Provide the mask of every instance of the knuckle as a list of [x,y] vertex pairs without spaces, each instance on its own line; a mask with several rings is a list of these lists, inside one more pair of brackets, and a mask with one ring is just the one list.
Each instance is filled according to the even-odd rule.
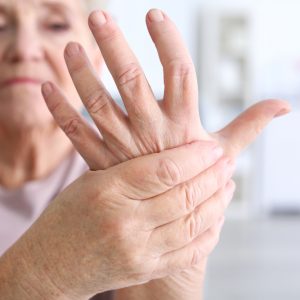
[[107,96],[104,90],[102,89],[97,89],[97,90],[90,94],[87,98],[85,102],[85,105],[88,111],[94,114],[101,112],[99,111],[104,111],[107,106],[108,106],[109,102],[107,98]]
[[181,175],[181,171],[179,167],[172,159],[168,158],[164,158],[159,161],[159,164],[157,172],[157,176],[160,182],[164,184],[169,187],[173,187],[179,183],[182,176]]
[[74,136],[74,135],[78,134],[80,124],[80,120],[77,118],[73,118],[69,120],[63,125],[62,124],[62,129],[66,134],[66,135],[70,136]]
[[191,75],[195,73],[195,71],[193,63],[190,61],[186,61],[179,58],[177,58],[172,60],[168,63],[169,73],[172,75],[170,76],[184,78]]
[[195,190],[194,186],[188,183],[184,183],[183,185],[184,197],[185,210],[188,212],[191,212],[195,207]]
[[128,84],[132,83],[136,85],[138,85],[140,81],[139,79],[142,77],[142,72],[140,66],[136,63],[131,63],[126,65],[125,65],[120,72],[120,73],[117,78],[117,82],[118,82],[120,86],[128,85]]
[[186,212],[191,212],[195,208],[197,201],[198,196],[199,198],[199,194],[196,188],[193,183],[187,182],[182,185],[182,188],[184,196],[184,208]]
[[[100,207],[101,207],[101,203],[102,203],[106,200],[101,188],[95,188],[94,181],[95,183],[95,178],[94,174],[91,173],[95,171],[93,171],[88,170],[82,177],[80,177],[81,184],[81,188],[83,188],[86,192],[86,193],[85,197],[78,197],[78,201],[82,204],[84,208],[88,213],[88,215],[93,215],[98,212]],[[110,224],[106,222],[103,222],[104,226],[103,227],[101,222],[101,228],[98,229],[102,231],[105,233],[109,233],[110,231],[111,233],[110,228],[112,228]],[[95,227],[99,226],[100,222],[95,222]],[[97,184],[99,181],[99,176],[97,176]]]
[[131,278],[135,281],[146,281],[149,279],[150,275],[153,271],[151,267],[149,267],[147,262],[141,257],[140,253],[138,253],[132,249],[131,250],[133,251],[126,251],[122,257],[123,257],[125,266],[129,273]]
[[115,220],[115,221],[111,223],[111,229],[119,241],[121,241],[126,242],[128,239],[128,232],[130,232],[131,231],[130,224],[128,221],[124,220],[120,219],[122,220]]
[[199,264],[201,261],[205,256],[201,248],[197,247],[195,247],[192,252],[192,254],[190,264],[192,266]]
[[192,240],[199,235],[202,225],[202,221],[201,217],[200,217],[193,212],[194,213],[191,213],[189,217],[188,217],[186,229],[187,229],[187,233],[186,235],[189,240]]
[[135,251],[127,251],[124,255],[128,269],[132,270],[130,271],[135,273],[139,272],[142,272],[142,262],[139,256],[140,255],[137,255]]

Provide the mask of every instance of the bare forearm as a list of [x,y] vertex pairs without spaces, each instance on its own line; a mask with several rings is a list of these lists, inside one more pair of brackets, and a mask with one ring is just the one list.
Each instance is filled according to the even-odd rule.
[[[0,259],[0,294],[2,299],[11,300],[19,299],[26,300],[45,299],[50,300],[54,299],[59,300],[68,300],[49,280],[46,275],[42,276],[43,272],[37,272],[36,267],[32,266],[31,262],[24,254],[24,249],[18,244],[7,251]],[[40,276],[36,275],[40,273]]]

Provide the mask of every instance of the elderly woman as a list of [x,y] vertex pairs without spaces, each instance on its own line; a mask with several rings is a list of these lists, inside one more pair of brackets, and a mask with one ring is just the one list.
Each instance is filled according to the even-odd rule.
[[[269,100],[256,104],[219,132],[210,134],[202,128],[198,113],[196,77],[192,62],[172,21],[161,10],[150,10],[146,19],[149,32],[154,42],[164,69],[165,93],[162,101],[156,101],[136,58],[128,46],[122,34],[108,13],[96,10],[89,17],[89,27],[97,43],[93,39],[86,23],[88,8],[87,2],[78,0],[0,0],[0,223],[0,293],[2,299],[87,299],[99,293],[94,299],[109,299],[114,292],[114,299],[200,299],[207,257],[216,244],[223,222],[224,212],[233,194],[234,185],[231,179],[235,158],[242,149],[249,144],[272,118],[288,112],[289,106],[281,101]],[[117,106],[97,76],[97,71],[101,66],[104,58],[126,106],[127,115]],[[97,126],[90,126],[80,115],[82,101]]]

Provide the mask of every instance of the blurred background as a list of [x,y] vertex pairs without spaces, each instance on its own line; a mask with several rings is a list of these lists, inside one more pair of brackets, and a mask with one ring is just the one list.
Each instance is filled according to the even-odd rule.
[[[108,8],[120,25],[133,49],[137,55],[157,96],[161,97],[163,93],[162,70],[144,22],[146,12],[153,7],[161,8],[175,21],[185,40],[197,68],[199,84],[199,105],[201,117],[204,125],[210,131],[220,129],[245,108],[261,99],[270,98],[277,98],[289,100],[294,110],[289,116],[275,120],[252,147],[246,150],[239,159],[235,179],[237,186],[235,197],[228,211],[227,218],[220,243],[209,260],[205,299],[210,300],[232,300],[239,299],[248,300],[300,299],[300,191],[300,133],[300,0],[187,0],[183,1],[171,0],[158,1],[152,0],[110,0]],[[103,74],[105,83],[116,98],[120,98],[109,74],[105,68]]]

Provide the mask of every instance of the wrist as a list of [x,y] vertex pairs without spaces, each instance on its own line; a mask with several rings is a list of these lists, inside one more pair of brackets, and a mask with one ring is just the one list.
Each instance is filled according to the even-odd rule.
[[157,299],[172,300],[199,300],[203,299],[203,293],[205,272],[206,272],[207,259],[204,259],[197,265],[192,268],[173,275],[162,278],[153,280],[147,283],[122,289],[115,291],[115,300],[153,300]]

